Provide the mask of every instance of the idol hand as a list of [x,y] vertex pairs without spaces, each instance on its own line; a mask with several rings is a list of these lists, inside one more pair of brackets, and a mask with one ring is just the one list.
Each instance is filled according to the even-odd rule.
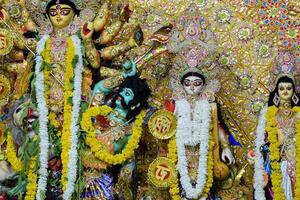
[[230,165],[235,163],[235,160],[232,154],[230,149],[228,148],[226,148],[222,150],[221,158],[223,162],[228,163]]

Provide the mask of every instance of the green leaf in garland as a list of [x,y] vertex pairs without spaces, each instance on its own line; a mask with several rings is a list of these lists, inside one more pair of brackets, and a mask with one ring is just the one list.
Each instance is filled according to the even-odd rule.
[[70,85],[71,85],[71,89],[74,90],[74,77],[73,77],[69,79]]
[[80,195],[83,191],[84,187],[84,181],[82,177],[81,177],[77,179],[75,187],[76,189],[75,188],[76,191],[76,195],[77,193],[79,197]]
[[43,63],[40,68],[40,72],[44,71],[45,67],[44,63]]
[[79,60],[79,56],[77,55],[75,55],[73,59],[72,64],[73,68],[75,68],[78,61]]
[[40,195],[39,193],[40,199],[46,199],[46,195],[44,191],[40,191]]
[[88,108],[89,104],[85,101],[81,101],[80,106],[80,116],[79,116],[77,124],[79,124],[79,126],[82,119],[82,115]]
[[57,131],[52,125],[50,126],[49,127],[49,134],[50,142],[52,147],[51,148],[52,153],[57,156],[59,156],[61,153],[61,141],[59,137],[57,135]]
[[17,185],[8,191],[7,194],[10,196],[16,196],[19,198],[17,199],[22,199],[23,193],[25,190],[26,186],[26,182],[24,177],[20,175],[18,177],[18,181]]
[[37,154],[39,150],[37,142],[33,141],[30,141],[28,145],[28,149],[27,150],[30,157],[37,155]]
[[37,41],[40,41],[41,40],[41,36],[39,35],[37,35],[36,38]]
[[44,71],[45,69],[50,70],[52,70],[54,68],[53,65],[47,62],[43,61],[42,66],[41,64],[40,72]]
[[87,102],[83,101],[82,101],[80,105],[80,107],[81,113],[85,112],[88,108],[88,106],[89,106]]
[[68,177],[64,177],[64,181],[68,182],[66,181],[68,181]]
[[88,66],[89,64],[88,60],[85,58],[84,57],[83,62],[84,66]]
[[68,104],[72,105],[73,103],[73,97],[69,97],[67,101]]
[[37,60],[34,59],[29,59],[31,60],[27,61],[28,65],[33,66],[37,63],[35,61]]
[[37,120],[33,121],[32,126],[32,127],[34,131],[34,133],[38,134],[39,130],[39,122],[40,121]]
[[44,64],[46,69],[49,70],[53,69],[54,68],[52,64],[49,63],[44,61],[44,63],[42,64]]
[[28,152],[29,137],[27,136],[26,135],[25,140],[21,146],[20,147],[19,151],[20,157],[23,163],[25,170],[28,166],[28,162],[29,163],[30,156]]

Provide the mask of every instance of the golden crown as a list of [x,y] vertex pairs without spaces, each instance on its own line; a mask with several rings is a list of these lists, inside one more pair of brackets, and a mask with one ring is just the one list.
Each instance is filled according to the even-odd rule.
[[299,93],[300,91],[300,73],[299,58],[297,59],[292,51],[281,51],[276,58],[271,69],[270,82],[270,90],[272,91],[275,89],[277,81],[282,77],[286,76],[292,79],[294,82],[296,88],[296,92]]

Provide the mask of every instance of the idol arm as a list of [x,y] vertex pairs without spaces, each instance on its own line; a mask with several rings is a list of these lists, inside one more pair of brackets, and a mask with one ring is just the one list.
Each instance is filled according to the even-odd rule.
[[94,32],[93,25],[93,23],[89,22],[85,24],[84,24],[81,30],[81,36],[83,40],[83,45],[85,48],[85,57],[92,67],[96,69],[100,67],[100,61],[101,63],[100,55],[95,46],[92,39],[92,36]]
[[131,11],[128,8],[128,6],[125,6],[121,12],[120,15],[119,19],[115,21],[109,26],[105,27],[108,21],[107,21],[109,14],[108,8],[109,9],[108,5],[105,5],[104,7],[99,10],[103,10],[103,14],[102,14],[99,12],[95,20],[94,21],[94,25],[95,31],[99,32],[100,31],[101,33],[99,38],[97,41],[97,43],[102,44],[107,44],[111,42],[119,33],[121,29],[122,29],[124,24],[128,21],[129,17]]
[[93,27],[95,32],[102,32],[105,26],[108,22],[109,17],[110,19],[109,8],[109,2],[105,1],[102,5],[93,22]]
[[85,56],[87,60],[90,64],[92,67],[96,69],[100,67],[100,65],[101,59],[100,54],[97,50],[92,40],[84,40],[84,43],[83,41],[85,48]]
[[119,74],[121,74],[122,70],[120,69],[115,69],[103,66],[101,66],[100,69],[100,75],[102,79],[105,79],[109,77],[113,77]]
[[93,90],[93,97],[96,93],[100,93],[109,94],[114,89],[122,83],[126,77],[131,76],[135,76],[136,74],[136,64],[132,61],[128,61],[122,65],[124,70],[124,72],[117,74],[114,76],[102,80],[96,84]]

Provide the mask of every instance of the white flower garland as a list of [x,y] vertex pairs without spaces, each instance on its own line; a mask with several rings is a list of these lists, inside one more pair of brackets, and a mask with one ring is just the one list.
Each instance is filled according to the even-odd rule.
[[[35,73],[36,75],[36,94],[37,98],[38,106],[40,129],[39,133],[40,143],[39,145],[40,149],[39,162],[40,160],[39,177],[38,186],[37,190],[36,199],[38,200],[42,200],[42,196],[41,193],[45,193],[46,190],[48,173],[47,171],[48,163],[49,139],[48,138],[48,109],[46,104],[46,100],[44,94],[44,76],[41,70],[43,59],[40,54],[44,50],[46,41],[49,36],[45,34],[37,45],[37,52]],[[78,157],[77,146],[78,140],[77,135],[78,129],[79,131],[78,123],[80,108],[81,97],[82,81],[83,63],[81,46],[81,42],[77,35],[73,35],[71,38],[74,44],[75,49],[75,53],[78,57],[78,61],[75,67],[74,89],[73,94],[72,120],[70,130],[71,130],[70,141],[71,139],[71,144],[68,156],[69,156],[68,165],[68,179],[67,183],[66,190],[63,195],[63,199],[67,200],[71,199],[74,189],[77,173],[77,161]]]
[[261,152],[261,148],[264,143],[265,136],[266,120],[266,115],[268,108],[266,104],[261,110],[259,118],[256,132],[255,149],[255,154],[254,173],[254,179],[255,199],[264,200],[266,199],[265,195],[264,186],[264,163],[263,156]]
[[[192,199],[198,198],[203,191],[205,184],[207,180],[207,168],[208,154],[210,134],[211,106],[208,100],[200,100],[195,102],[195,106],[193,114],[194,119],[191,121],[191,107],[188,101],[184,99],[176,101],[176,115],[178,118],[178,123],[176,133],[176,140],[178,159],[178,165],[177,165],[180,176],[180,181],[183,188],[185,192],[187,198]],[[188,164],[185,146],[187,145],[194,146],[200,144],[199,155],[199,160],[197,174],[197,179],[195,187],[192,186],[190,178],[188,172]]]
[[74,81],[73,101],[72,116],[71,121],[72,119],[70,130],[71,133],[70,138],[71,142],[70,145],[68,165],[68,179],[66,187],[66,190],[63,195],[63,199],[67,200],[71,199],[72,195],[74,191],[74,187],[76,179],[77,173],[77,158],[78,160],[77,144],[78,142],[77,133],[79,129],[78,121],[79,117],[82,87],[82,82],[83,62],[82,55],[81,42],[77,35],[73,35],[71,38],[74,44],[75,50],[75,55],[77,55],[78,59],[74,72],[75,76]]
[[35,87],[36,93],[37,103],[37,107],[39,115],[39,131],[38,135],[40,140],[39,145],[40,150],[39,157],[40,166],[38,171],[39,175],[37,192],[36,197],[37,200],[41,200],[43,199],[41,194],[45,194],[47,184],[48,170],[47,172],[48,164],[48,152],[49,148],[48,127],[48,110],[44,93],[44,76],[43,71],[41,71],[43,60],[41,53],[44,50],[46,41],[49,36],[45,34],[37,44],[37,52],[35,69],[36,83]]

